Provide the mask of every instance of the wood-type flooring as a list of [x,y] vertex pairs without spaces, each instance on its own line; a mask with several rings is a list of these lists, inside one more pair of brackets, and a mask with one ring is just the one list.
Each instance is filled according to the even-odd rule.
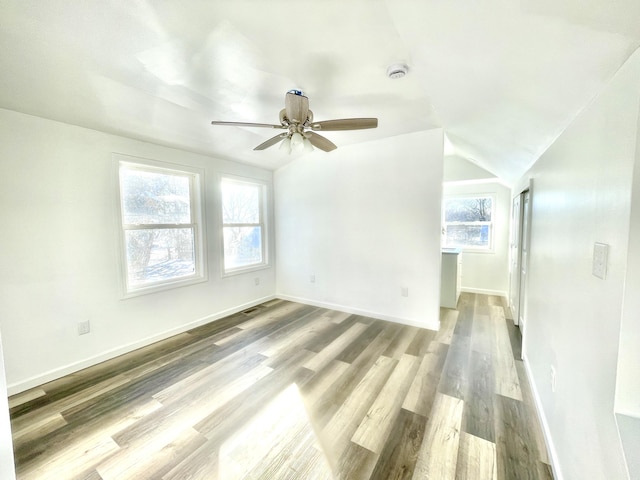
[[520,339],[501,297],[462,294],[457,310],[441,309],[441,329],[437,332],[280,300],[276,300],[189,331],[9,398],[18,479],[93,480],[153,479],[175,480],[298,479],[411,479],[462,480],[552,479],[552,474],[520,355]]

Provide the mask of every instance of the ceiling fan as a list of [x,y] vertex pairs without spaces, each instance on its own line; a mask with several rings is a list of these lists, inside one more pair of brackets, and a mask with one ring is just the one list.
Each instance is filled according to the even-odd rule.
[[313,113],[309,108],[309,102],[308,97],[298,90],[290,90],[285,97],[285,108],[280,111],[280,124],[271,124],[221,121],[211,121],[212,125],[242,126],[251,127],[261,127],[288,130],[267,140],[253,149],[256,150],[263,150],[282,141],[280,148],[286,150],[290,153],[305,150],[311,150],[316,147],[326,152],[334,150],[338,147],[325,137],[320,135],[315,131],[338,131],[376,128],[378,124],[378,118],[355,118],[328,120],[316,122],[313,118]]

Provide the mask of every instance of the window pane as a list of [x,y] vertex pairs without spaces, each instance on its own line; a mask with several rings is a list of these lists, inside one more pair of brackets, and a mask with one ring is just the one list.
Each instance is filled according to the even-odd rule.
[[445,222],[490,222],[492,215],[492,197],[476,197],[474,198],[456,198],[446,199],[445,204]]
[[129,230],[125,231],[125,235],[127,255],[128,281],[131,286],[138,286],[165,280],[177,279],[195,274],[194,237],[194,230],[190,228],[177,228],[175,229],[157,229]]
[[447,225],[445,233],[445,245],[451,247],[484,247],[488,248],[490,245],[490,225]]
[[230,269],[262,263],[262,230],[260,226],[254,227],[224,227],[223,231],[224,235],[224,257],[225,269]]
[[231,181],[223,180],[222,185],[223,223],[260,223],[260,200],[259,196],[261,187],[258,185],[250,185]]
[[123,215],[123,222],[130,225],[149,224],[191,224],[191,213],[189,185],[189,176],[145,171],[133,169],[121,168],[120,172],[121,178],[121,188]]

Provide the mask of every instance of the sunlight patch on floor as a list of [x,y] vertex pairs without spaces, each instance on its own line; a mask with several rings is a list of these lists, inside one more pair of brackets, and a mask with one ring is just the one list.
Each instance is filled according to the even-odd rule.
[[329,462],[321,447],[297,386],[293,383],[281,393],[244,427],[226,441],[220,448],[219,461],[219,478],[227,480],[304,478],[325,479],[334,478]]

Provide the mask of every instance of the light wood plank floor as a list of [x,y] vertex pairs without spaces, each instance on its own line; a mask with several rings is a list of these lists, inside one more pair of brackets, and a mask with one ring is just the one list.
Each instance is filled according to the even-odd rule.
[[438,332],[277,300],[217,321],[10,398],[14,444],[19,479],[222,479],[458,479],[552,479],[551,471],[520,356],[520,337],[507,312],[503,298],[463,293],[457,310],[441,309],[441,328]]

